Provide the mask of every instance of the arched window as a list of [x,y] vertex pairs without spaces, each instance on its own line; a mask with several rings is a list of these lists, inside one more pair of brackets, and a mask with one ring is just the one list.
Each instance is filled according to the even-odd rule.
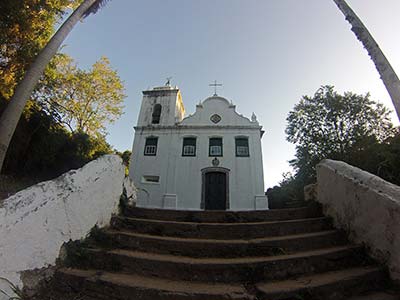
[[152,124],[158,124],[160,123],[160,119],[162,107],[161,104],[155,104],[153,109],[152,118]]

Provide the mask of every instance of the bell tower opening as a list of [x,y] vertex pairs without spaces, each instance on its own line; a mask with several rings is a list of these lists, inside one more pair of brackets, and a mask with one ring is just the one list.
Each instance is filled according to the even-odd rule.
[[152,116],[152,124],[159,124],[160,122],[160,120],[162,108],[161,104],[158,103],[154,105]]

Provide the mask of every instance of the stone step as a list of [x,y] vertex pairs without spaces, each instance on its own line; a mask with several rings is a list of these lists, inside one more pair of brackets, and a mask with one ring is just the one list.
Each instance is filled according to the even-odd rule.
[[388,290],[390,291],[376,292],[372,292],[357,296],[346,299],[347,300],[400,300],[400,292],[392,291]]
[[303,299],[340,300],[348,297],[354,295],[380,288],[386,279],[386,275],[380,268],[368,266],[369,267],[350,268],[338,271],[322,273],[299,277],[291,280],[262,283],[256,285],[258,300]]
[[113,227],[121,230],[128,229],[135,232],[161,236],[169,236],[191,238],[224,239],[243,239],[245,240],[257,238],[288,235],[314,232],[332,229],[331,220],[326,217],[311,218],[290,220],[281,221],[265,222],[233,223],[206,223],[184,222],[168,221],[132,218],[116,216],[112,218],[111,222]]
[[283,220],[313,218],[322,216],[322,211],[319,205],[313,204],[308,207],[303,207],[288,209],[253,211],[189,211],[177,210],[157,209],[141,208],[137,207],[133,208],[129,208],[124,212],[127,217],[146,219],[151,219],[168,221],[191,222],[221,223],[225,222],[227,223],[250,222],[275,221]]
[[82,295],[87,295],[100,300],[186,300],[256,300],[253,297],[248,295],[245,288],[241,285],[225,284],[209,284],[192,282],[172,281],[174,280],[146,277],[130,274],[123,274],[104,272],[95,270],[62,269],[57,272],[56,276],[59,283],[66,283],[60,288],[68,292],[69,289],[79,290]]
[[291,209],[296,208],[303,207],[305,202],[304,201],[300,201],[294,200],[296,201],[286,201],[284,205],[284,207],[288,209],[293,208]]
[[175,280],[213,282],[246,282],[268,280],[276,280],[284,278],[317,272],[324,272],[363,264],[365,260],[362,247],[348,245],[310,251],[300,252],[295,254],[259,257],[223,258],[196,258],[143,252],[118,249],[110,250],[88,249],[89,267],[108,270],[116,270],[126,273],[131,273],[143,276],[153,276]]
[[116,247],[154,253],[165,254],[169,254],[194,257],[233,257],[256,256],[263,256],[294,253],[294,252],[325,248],[335,246],[343,245],[347,243],[347,239],[344,233],[336,230],[332,230],[310,233],[291,235],[243,240],[239,239],[231,240],[201,239],[197,239],[157,236],[126,231],[109,230],[105,232],[109,238]]

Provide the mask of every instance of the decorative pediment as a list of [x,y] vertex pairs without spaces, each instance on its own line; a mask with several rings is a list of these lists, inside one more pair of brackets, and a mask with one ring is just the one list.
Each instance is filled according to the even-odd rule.
[[182,120],[180,125],[205,126],[252,126],[258,127],[259,126],[258,122],[251,121],[251,120],[237,113],[234,105],[224,98],[219,96],[213,96],[206,99],[200,104],[196,106],[196,112]]

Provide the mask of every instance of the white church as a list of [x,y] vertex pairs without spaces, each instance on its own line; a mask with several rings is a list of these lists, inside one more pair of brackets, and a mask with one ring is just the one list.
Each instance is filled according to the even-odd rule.
[[263,131],[254,115],[249,119],[237,113],[233,104],[226,99],[215,94],[197,105],[195,113],[186,117],[180,90],[168,83],[164,86],[144,91],[138,122],[136,126],[130,166],[130,175],[138,190],[137,206],[141,207],[190,210],[253,210],[268,209],[268,202],[264,192],[264,186],[261,141]]

